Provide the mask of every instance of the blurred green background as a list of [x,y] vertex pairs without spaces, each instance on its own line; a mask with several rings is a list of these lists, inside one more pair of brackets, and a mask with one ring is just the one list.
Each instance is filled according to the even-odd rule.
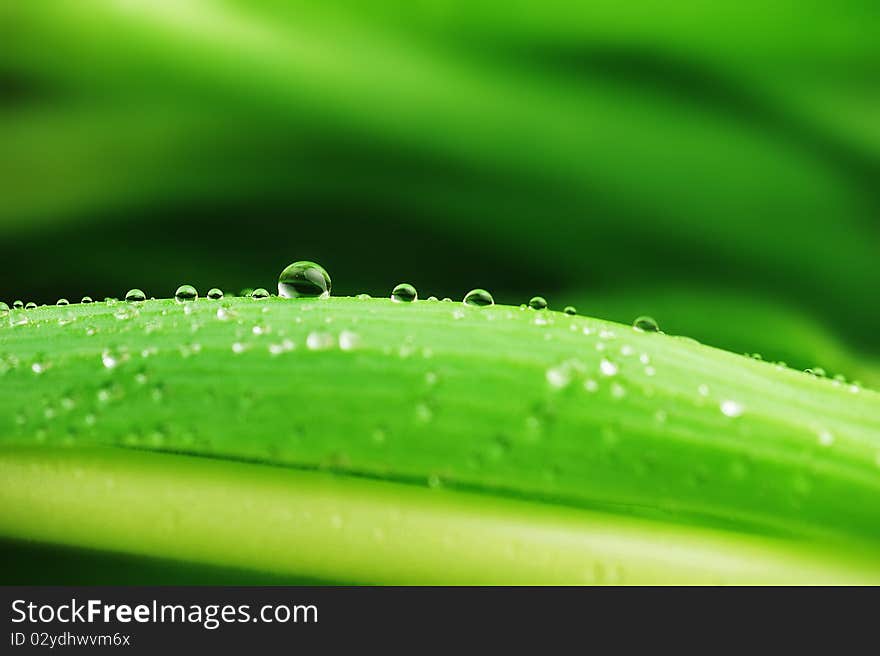
[[0,5],[0,241],[3,260],[0,299],[54,303],[57,298],[120,296],[131,286],[167,298],[181,282],[233,290],[260,285],[272,289],[278,272],[293,259],[315,259],[331,271],[335,293],[386,295],[397,281],[413,282],[422,294],[459,298],[473,286],[492,290],[498,302],[519,304],[540,293],[557,309],[574,302],[582,313],[629,322],[638,314],[654,314],[663,328],[707,343],[877,384],[880,353],[880,6],[874,0],[830,2],[610,2],[410,0],[30,0]]

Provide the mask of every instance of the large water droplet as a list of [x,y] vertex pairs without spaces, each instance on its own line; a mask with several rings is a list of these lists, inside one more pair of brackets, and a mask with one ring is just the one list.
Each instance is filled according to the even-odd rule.
[[564,313],[568,315],[572,315],[572,316],[577,314],[577,309],[573,306],[569,305],[564,308]]
[[25,310],[32,310],[36,308],[37,306],[35,302],[28,302],[24,307]]
[[278,293],[280,297],[288,298],[309,297],[327,298],[330,294],[331,288],[331,278],[325,269],[318,264],[310,261],[298,261],[288,266],[281,272],[278,282]]
[[407,283],[400,283],[392,291],[391,296],[391,300],[395,302],[402,302],[409,303],[417,300],[418,296],[415,287]]
[[93,299],[89,296],[83,296],[80,302],[83,304],[88,304],[93,303]]
[[15,300],[13,303],[13,309],[21,309],[24,307],[24,303],[20,300]]
[[531,298],[528,304],[531,309],[537,310],[541,310],[546,309],[548,305],[546,299],[540,296],[536,296]]
[[494,300],[491,294],[487,291],[483,289],[473,289],[464,296],[463,303],[467,305],[481,307],[494,305]]
[[128,302],[142,302],[146,300],[145,293],[139,289],[135,288],[128,291],[125,296],[125,300]]
[[259,300],[265,299],[269,297],[269,294],[267,290],[263,288],[254,289],[250,296],[253,298]]
[[69,301],[68,300],[64,298],[60,298],[56,303],[56,305],[60,306],[64,306],[69,305]]
[[179,286],[175,292],[175,301],[178,303],[183,303],[197,300],[198,296],[197,290],[193,286],[186,284]]
[[224,295],[223,291],[218,288],[211,288],[207,293],[207,298],[214,300],[223,299]]
[[633,323],[633,328],[640,331],[647,332],[659,332],[659,326],[655,319],[649,316],[638,316]]

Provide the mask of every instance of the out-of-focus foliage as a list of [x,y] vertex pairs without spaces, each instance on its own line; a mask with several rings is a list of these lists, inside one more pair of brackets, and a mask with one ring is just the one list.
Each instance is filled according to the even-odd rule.
[[[385,293],[402,278],[440,295],[458,295],[474,286],[491,288],[499,300],[519,303],[535,293],[607,300],[609,313],[661,313],[666,324],[707,342],[867,379],[858,353],[880,353],[878,210],[880,206],[880,54],[877,3],[861,2],[620,3],[396,1],[31,0],[0,8],[0,77],[4,90],[0,119],[0,235],[5,257],[0,297],[50,302],[59,296],[118,295],[129,285],[166,297],[180,281],[231,288],[271,283],[271,276],[291,260],[309,256],[330,268],[340,293]],[[775,330],[779,303],[805,330]],[[813,340],[796,338],[815,324],[825,333]]]

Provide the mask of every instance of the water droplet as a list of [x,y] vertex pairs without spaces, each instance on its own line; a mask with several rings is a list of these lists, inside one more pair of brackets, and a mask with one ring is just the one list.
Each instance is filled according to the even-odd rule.
[[595,380],[591,379],[586,379],[583,384],[584,388],[588,392],[593,393],[598,390],[598,384]]
[[230,308],[225,306],[222,306],[217,309],[215,317],[221,321],[226,321],[230,319],[234,318],[238,315]]
[[553,387],[559,389],[565,388],[570,384],[572,376],[570,368],[563,365],[549,368],[546,372],[546,378],[548,383]]
[[467,305],[481,307],[494,305],[494,300],[491,294],[487,291],[483,289],[473,289],[464,296],[463,303]]
[[7,316],[10,310],[9,306],[4,302],[0,301],[0,317],[4,317]]
[[311,297],[326,298],[330,296],[331,286],[331,279],[326,270],[318,264],[310,261],[298,261],[286,267],[281,273],[278,280],[278,296],[286,298]]
[[28,302],[24,307],[25,310],[32,310],[36,308],[37,306],[35,302]]
[[21,300],[17,300],[13,302],[13,309],[21,309],[25,306]]
[[207,298],[212,300],[216,300],[223,299],[224,295],[223,291],[218,288],[211,288],[207,293]]
[[531,309],[537,310],[541,310],[546,309],[548,305],[546,299],[540,296],[536,296],[531,298],[528,304]]
[[371,295],[366,293],[361,293],[357,294],[356,299],[361,300],[367,300],[371,298]]
[[68,300],[64,298],[60,298],[56,303],[56,305],[60,306],[64,306],[69,305],[69,301]]
[[834,442],[834,437],[832,433],[826,429],[819,431],[818,437],[818,441],[820,445],[826,447],[830,447]]
[[128,291],[125,296],[125,300],[128,302],[142,302],[146,300],[145,293],[139,289],[135,288]]
[[46,368],[46,365],[40,362],[35,362],[31,365],[31,369],[33,373],[39,375],[45,372]]
[[618,366],[614,363],[608,360],[603,358],[600,363],[600,370],[603,375],[608,376],[615,376],[618,372]]
[[240,354],[244,352],[245,348],[244,344],[240,342],[234,342],[231,346],[232,351],[236,354]]
[[731,400],[723,400],[720,405],[720,409],[723,414],[728,417],[735,418],[741,416],[744,410],[743,406],[738,402]]
[[431,421],[433,417],[433,410],[425,403],[421,402],[416,405],[415,411],[417,420],[423,423],[427,423]]
[[83,304],[88,304],[93,303],[93,299],[89,296],[83,296],[80,302]]
[[263,288],[254,289],[250,296],[255,299],[260,300],[268,298],[269,294],[267,290]]
[[616,399],[620,399],[624,397],[626,393],[626,389],[619,383],[615,382],[611,386],[611,391],[612,397]]
[[452,299],[449,297],[443,297],[445,298],[441,299],[441,302],[452,302]]
[[344,351],[350,351],[359,347],[361,339],[359,335],[351,331],[343,330],[339,335],[338,344],[339,342],[339,348]]
[[114,369],[121,362],[125,359],[127,354],[122,353],[118,353],[110,349],[104,349],[101,357],[103,366],[108,369]]
[[114,317],[118,320],[126,320],[134,316],[138,316],[138,310],[134,308],[128,307],[122,307],[114,312]]
[[659,326],[656,321],[656,320],[649,316],[638,316],[633,323],[633,328],[639,331],[646,332],[659,332]]
[[418,297],[416,289],[411,285],[407,283],[402,283],[393,288],[391,295],[391,300],[398,303],[402,302],[407,303],[416,301]]
[[316,351],[331,349],[336,344],[336,340],[329,333],[313,331],[307,336],[306,345],[309,350]]
[[176,303],[183,303],[197,300],[198,296],[197,290],[192,285],[185,284],[178,287],[174,295]]
[[564,308],[564,313],[568,315],[572,315],[572,316],[577,314],[577,309],[573,306],[569,305]]
[[427,298],[427,301],[432,302],[437,302],[439,301],[438,297],[432,295]]

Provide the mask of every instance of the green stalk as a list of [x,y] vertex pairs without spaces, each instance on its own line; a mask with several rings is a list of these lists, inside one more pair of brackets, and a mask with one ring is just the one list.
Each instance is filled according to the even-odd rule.
[[876,563],[845,554],[831,554],[786,542],[486,496],[255,465],[119,450],[74,450],[67,452],[23,448],[4,451],[0,466],[2,478],[0,532],[50,542],[291,575],[305,575],[363,583],[420,584],[518,584],[687,583],[691,584],[772,583],[867,583],[880,581]]
[[[0,499],[0,535],[253,568],[258,544],[267,544],[266,569],[338,580],[425,581],[583,581],[596,564],[622,569],[627,581],[873,581],[880,530],[880,399],[876,393],[712,349],[684,339],[635,331],[628,326],[552,312],[422,301],[412,304],[342,298],[315,301],[272,299],[69,306],[12,311],[0,333]],[[491,565],[510,542],[524,545],[522,555]],[[277,515],[294,497],[303,499],[286,524]],[[292,518],[299,510],[312,512],[313,529]],[[406,520],[378,520],[397,506]],[[444,552],[444,534],[464,545]],[[600,534],[611,540],[591,552]],[[366,540],[372,529],[389,539]]]

